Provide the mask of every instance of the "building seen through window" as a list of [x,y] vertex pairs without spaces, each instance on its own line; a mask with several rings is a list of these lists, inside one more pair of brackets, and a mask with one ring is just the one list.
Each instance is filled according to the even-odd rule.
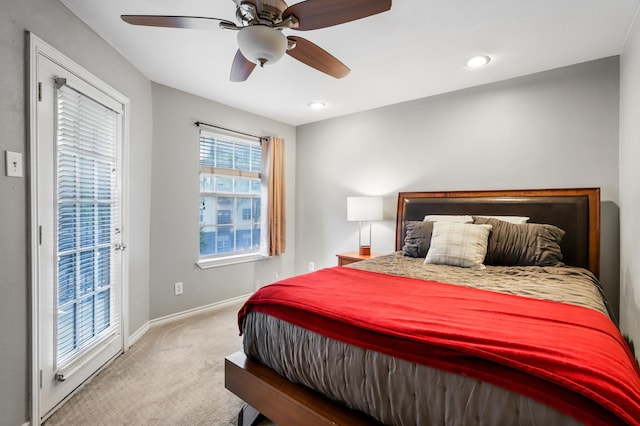
[[262,162],[262,151],[260,143],[212,133],[201,130],[200,141],[200,213],[199,217],[200,233],[200,257],[209,257],[258,252],[260,248],[261,220],[261,182],[260,177]]

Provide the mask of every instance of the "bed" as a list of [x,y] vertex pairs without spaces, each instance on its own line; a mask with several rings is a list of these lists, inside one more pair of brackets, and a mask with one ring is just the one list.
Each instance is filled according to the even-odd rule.
[[[376,424],[640,424],[640,377],[637,364],[616,327],[599,282],[599,189],[574,189],[399,193],[396,221],[396,253],[343,267],[328,268],[279,282],[255,293],[239,313],[239,325],[244,335],[244,350],[225,359],[225,386],[247,403],[239,418],[239,424],[250,424],[260,412],[279,425]],[[452,254],[451,235],[461,237],[464,255]],[[530,247],[519,251],[511,249],[524,243]]]

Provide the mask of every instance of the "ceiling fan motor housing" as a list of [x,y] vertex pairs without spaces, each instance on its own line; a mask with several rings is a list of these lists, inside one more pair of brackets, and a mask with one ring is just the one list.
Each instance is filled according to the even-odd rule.
[[237,40],[239,48],[242,54],[247,60],[260,65],[271,64],[277,62],[285,53],[288,44],[286,36],[280,30],[264,25],[253,25],[242,28],[238,33]]

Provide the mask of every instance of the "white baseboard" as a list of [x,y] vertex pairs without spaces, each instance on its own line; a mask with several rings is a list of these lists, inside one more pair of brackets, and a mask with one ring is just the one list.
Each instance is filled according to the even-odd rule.
[[148,331],[150,327],[149,322],[147,322],[141,327],[137,330],[131,335],[129,337],[127,344],[127,349],[134,344]]
[[193,316],[199,314],[220,310],[236,303],[245,301],[249,298],[251,294],[247,294],[219,302],[217,302],[188,310],[154,319],[149,321],[129,336],[128,347],[136,343],[150,328]]
[[150,327],[153,327],[181,319],[187,318],[191,316],[207,312],[219,310],[242,301],[246,300],[251,296],[248,294],[219,302],[217,302],[177,313],[154,319],[148,322]]

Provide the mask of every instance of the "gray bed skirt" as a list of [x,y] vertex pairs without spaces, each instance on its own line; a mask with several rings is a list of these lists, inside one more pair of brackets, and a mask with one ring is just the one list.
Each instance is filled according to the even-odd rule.
[[304,385],[348,406],[370,415],[385,425],[461,425],[533,425],[546,426],[580,425],[578,421],[546,405],[503,388],[485,382],[402,360],[387,355],[345,344],[259,312],[252,312],[244,320],[244,349],[248,356],[270,367],[290,381]]

